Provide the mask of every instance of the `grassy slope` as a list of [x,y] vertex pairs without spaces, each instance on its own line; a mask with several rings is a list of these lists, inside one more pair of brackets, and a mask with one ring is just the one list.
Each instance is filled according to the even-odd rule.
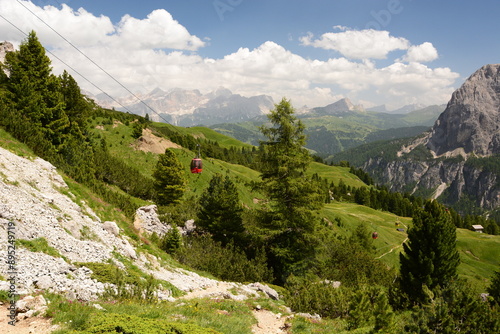
[[[322,216],[332,223],[332,228],[341,234],[348,235],[360,223],[367,224],[368,230],[379,232],[379,238],[373,242],[376,248],[375,257],[383,255],[381,259],[389,265],[398,266],[398,255],[402,248],[401,244],[406,237],[406,233],[396,231],[395,221],[401,222],[403,229],[411,223],[411,219],[396,216],[390,213],[376,210],[351,203],[341,203],[335,202],[325,206]],[[478,234],[467,230],[457,229],[457,242],[462,261],[458,273],[470,279],[482,289],[486,286],[489,278],[500,265],[500,260],[497,255],[500,248],[500,236],[491,236],[484,234]],[[199,196],[207,186],[210,180],[215,173],[229,174],[234,179],[239,191],[242,202],[249,206],[254,206],[253,198],[262,198],[262,195],[250,189],[248,183],[259,180],[259,173],[246,167],[232,164],[215,159],[204,159],[204,174],[190,174],[188,167],[194,153],[184,149],[174,149],[182,164],[186,166],[186,176],[188,180],[188,187],[187,196],[192,195]],[[105,130],[95,130],[111,144],[110,151],[114,154],[125,158],[127,162],[143,171],[149,177],[157,159],[156,154],[134,150],[130,145],[135,140],[131,138],[131,128],[121,124],[105,126]],[[359,187],[364,185],[357,177],[349,173],[348,168],[329,166],[318,163],[312,163],[309,173],[316,173],[320,176],[336,183],[341,179],[348,185]],[[128,220],[119,213],[104,204],[83,187],[67,179],[72,192],[87,199],[93,210],[111,220],[120,221]],[[0,145],[22,156],[34,157],[31,151],[24,145],[18,142],[2,129],[0,129]],[[184,130],[191,134],[203,133],[206,138],[212,140],[220,140],[221,146],[227,145],[231,146],[235,140],[209,129],[196,127]],[[341,218],[342,226],[338,226],[334,218]],[[129,229],[128,234],[134,234]]]
[[[395,224],[398,220],[402,229],[412,223],[410,218],[398,217],[390,213],[377,210],[351,203],[341,203],[335,202],[325,206],[323,213],[324,217],[332,223],[332,227],[340,234],[349,235],[354,228],[360,223],[367,224],[368,230],[379,232],[379,238],[373,241],[376,248],[375,257],[382,256],[381,260],[391,266],[399,266],[399,253],[402,249],[401,245],[406,237],[406,233],[397,231]],[[250,207],[255,207],[254,198],[262,199],[262,194],[251,190],[248,185],[251,181],[259,181],[259,173],[246,167],[229,163],[215,159],[204,159],[204,172],[200,174],[190,174],[188,166],[195,153],[185,149],[174,149],[181,163],[186,166],[186,175],[188,182],[186,197],[193,195],[200,196],[215,173],[227,174],[234,180],[239,191],[241,202]],[[496,259],[495,254],[500,248],[500,236],[478,235],[472,232],[459,229],[457,233],[458,237],[458,244],[462,260],[459,270],[460,274],[470,279],[482,289],[486,286],[489,278],[500,265],[500,259]],[[131,128],[119,123],[114,127],[110,125],[105,126],[105,131],[97,130],[111,144],[110,151],[119,156],[126,157],[129,163],[143,171],[150,176],[158,155],[135,150],[129,145],[134,141],[131,137]],[[365,185],[359,178],[349,172],[349,168],[326,165],[314,162],[310,165],[309,174],[317,173],[321,177],[337,184],[341,178],[346,185],[357,187]],[[179,128],[182,132],[197,135],[202,135],[207,139],[217,141],[223,147],[238,146],[250,146],[210,129],[201,127]],[[334,220],[338,216],[344,225],[340,228]]]
[[331,166],[316,162],[312,162],[308,171],[311,174],[317,173],[321,178],[327,179],[329,183],[334,182],[337,186],[341,178],[347,186],[357,187],[365,186],[367,185],[356,176],[348,171],[351,169],[346,167]]
[[[342,235],[349,236],[359,224],[365,224],[367,228],[370,232],[376,232],[380,235],[373,243],[376,249],[374,257],[379,258],[390,266],[396,268],[399,264],[399,253],[402,249],[401,245],[407,236],[405,232],[400,232],[396,230],[395,222],[400,222],[400,228],[406,229],[411,223],[411,218],[403,217],[399,217],[391,213],[372,209],[367,207],[352,203],[343,203],[335,202],[326,205],[323,211],[325,216],[332,224],[332,228],[338,233]],[[334,218],[340,218],[341,222],[339,227]]]

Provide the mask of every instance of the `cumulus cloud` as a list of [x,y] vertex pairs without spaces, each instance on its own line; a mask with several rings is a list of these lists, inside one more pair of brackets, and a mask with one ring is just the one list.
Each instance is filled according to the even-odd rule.
[[[391,37],[388,32],[363,31],[358,33],[345,29],[342,33],[347,33],[364,47],[356,47],[349,51],[349,45],[353,45],[345,35],[334,37],[338,39],[332,45],[327,37],[314,40],[312,36],[303,37],[302,45],[323,44],[336,46],[343,56],[324,60],[306,58],[287,49],[275,42],[268,41],[253,49],[242,47],[220,58],[206,58],[195,52],[206,45],[200,38],[191,34],[165,10],[152,11],[144,20],[125,15],[118,24],[113,24],[107,16],[96,16],[82,9],[74,10],[64,4],[60,9],[49,6],[42,8],[27,2],[23,2],[54,28],[62,33],[87,56],[97,63],[121,83],[134,92],[146,93],[158,87],[167,90],[172,88],[201,89],[206,92],[223,86],[245,96],[267,94],[278,100],[284,96],[291,99],[295,106],[307,105],[311,107],[326,105],[346,96],[355,101],[370,101],[374,104],[387,104],[395,107],[416,102],[427,104],[445,103],[450,98],[457,75],[448,68],[431,68],[419,62],[431,59],[432,51],[425,43],[412,49],[407,39]],[[70,65],[91,81],[94,85],[70,71],[82,88],[98,94],[95,85],[115,97],[130,95],[124,89],[48,28],[14,0],[0,0],[0,12],[25,31],[35,30],[41,42],[67,64],[63,64],[54,58],[52,64],[56,73],[60,73]],[[388,53],[399,49],[407,49],[407,62],[396,61],[386,67],[377,67],[372,58],[377,59],[387,57]],[[25,37],[14,28],[0,19],[0,40],[21,41]],[[368,36],[374,37],[375,42],[369,40]]]
[[352,59],[385,59],[390,52],[396,50],[407,50],[410,44],[405,38],[390,36],[389,31],[382,31],[370,29],[360,30],[351,30],[342,26],[336,26],[334,27],[342,32],[332,32],[324,33],[321,37],[317,39],[311,34],[301,37],[300,40],[304,46],[311,46],[328,50],[334,50],[346,57]]
[[140,20],[128,15],[124,16],[118,25],[117,32],[117,37],[120,41],[125,43],[130,47],[142,48],[146,49],[163,48],[186,50],[196,50],[206,45],[200,38],[190,35],[187,29],[174,19],[170,13],[162,9],[151,12],[146,19]]
[[408,50],[406,55],[402,59],[402,61],[409,62],[429,62],[434,60],[438,58],[438,53],[436,49],[431,42],[426,42],[415,46],[411,46]]
[[75,10],[64,3],[60,9],[49,5],[42,8],[29,1],[5,0],[0,0],[0,11],[10,22],[14,23],[15,27],[4,20],[0,20],[0,30],[3,38],[16,41],[23,40],[25,36],[20,31],[27,33],[32,30],[36,31],[38,36],[46,47],[67,47],[67,44],[54,30],[60,33],[75,45],[82,46],[90,46],[103,45],[121,47],[160,49],[164,48],[194,51],[206,45],[200,38],[189,34],[188,30],[173,18],[170,13],[162,9],[153,11],[144,19],[138,19],[127,15],[115,26],[107,16],[95,16],[82,8]]

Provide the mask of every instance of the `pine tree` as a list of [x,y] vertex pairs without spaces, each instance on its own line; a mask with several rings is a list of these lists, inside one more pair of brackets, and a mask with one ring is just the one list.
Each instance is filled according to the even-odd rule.
[[45,134],[46,138],[50,140],[55,146],[62,144],[67,136],[69,129],[69,120],[64,110],[64,104],[63,97],[59,88],[60,84],[59,79],[51,73],[50,60],[45,53],[45,49],[38,40],[36,34],[32,31],[28,36],[26,40],[21,43],[19,51],[10,52],[6,55],[5,64],[5,68],[9,74],[9,78],[7,82],[7,97],[13,108],[32,122],[34,126],[40,127]]
[[202,229],[212,234],[214,239],[225,244],[231,239],[238,239],[244,229],[242,221],[242,207],[239,198],[237,188],[228,176],[224,178],[219,174],[215,174],[211,180],[208,187],[200,198],[200,210],[196,224]]
[[269,198],[272,211],[266,226],[273,259],[273,265],[280,280],[285,280],[288,275],[295,271],[304,269],[308,258],[312,258],[315,244],[310,241],[317,224],[316,212],[323,206],[323,197],[320,193],[316,182],[311,182],[305,174],[312,159],[304,146],[307,140],[304,131],[305,127],[295,116],[290,101],[284,98],[270,113],[268,117],[271,123],[271,127],[263,126],[259,129],[267,139],[260,144],[260,165],[262,184],[262,188]]
[[83,129],[86,124],[89,115],[91,111],[90,104],[82,93],[75,79],[65,70],[59,79],[60,83],[60,90],[63,96],[64,101],[65,105],[65,111],[71,123],[72,127],[78,125],[80,129]]
[[182,165],[175,154],[171,149],[167,148],[164,154],[159,155],[159,159],[153,174],[155,180],[154,185],[156,192],[157,204],[162,205],[174,204],[179,202],[184,193],[186,181],[184,173],[184,169]]
[[497,304],[500,305],[500,270],[499,270],[495,272],[495,276],[493,277],[489,286],[487,289],[487,291]]
[[171,228],[165,235],[162,240],[161,247],[164,251],[170,254],[176,253],[182,246],[182,237],[180,232],[175,224],[172,224]]
[[423,210],[418,210],[413,219],[413,225],[408,232],[408,242],[404,244],[404,253],[400,253],[401,288],[414,303],[425,303],[434,290],[445,286],[452,281],[457,278],[457,269],[460,259],[456,246],[456,230],[449,215],[437,201],[429,201],[425,205]]

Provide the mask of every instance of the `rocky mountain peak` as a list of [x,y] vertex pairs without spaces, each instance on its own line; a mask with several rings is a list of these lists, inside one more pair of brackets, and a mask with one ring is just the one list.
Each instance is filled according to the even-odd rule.
[[348,111],[353,110],[354,106],[352,102],[348,98],[344,98],[336,102],[326,106],[325,109],[328,113],[329,112]]
[[500,153],[500,64],[492,64],[484,66],[470,76],[460,88],[454,92],[445,111],[440,115],[433,128],[427,146],[438,156],[445,155],[452,156],[460,154],[474,154],[478,156],[488,156]]
[[352,111],[366,111],[362,105],[355,105],[351,102],[349,98],[344,98],[335,102],[324,107],[317,107],[312,109],[313,112],[322,115],[337,115]]

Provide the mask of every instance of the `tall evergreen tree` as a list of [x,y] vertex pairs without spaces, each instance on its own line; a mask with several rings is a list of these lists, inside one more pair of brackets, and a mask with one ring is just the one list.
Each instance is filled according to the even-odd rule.
[[211,180],[207,188],[200,199],[200,210],[196,224],[201,228],[212,234],[214,239],[225,244],[229,242],[229,240],[234,239],[238,240],[244,229],[241,216],[242,208],[239,198],[237,188],[228,176],[224,177],[219,174],[215,174]]
[[307,259],[312,258],[314,247],[311,238],[317,224],[316,214],[323,204],[323,198],[317,188],[317,182],[311,182],[305,174],[312,159],[304,146],[307,140],[304,132],[305,126],[294,116],[294,110],[289,100],[283,99],[268,116],[272,126],[263,126],[259,129],[267,139],[260,144],[262,188],[270,200],[271,210],[270,219],[265,226],[268,230],[269,241],[275,269],[282,281],[291,273],[303,269]]
[[413,225],[408,232],[408,241],[403,246],[405,251],[400,254],[401,289],[405,292],[412,302],[425,303],[434,289],[445,287],[452,280],[457,279],[457,269],[460,259],[456,246],[456,229],[451,220],[450,216],[437,201],[428,201],[422,209],[418,210],[413,217]]
[[164,154],[159,155],[159,159],[153,174],[155,180],[154,185],[156,192],[157,203],[160,205],[165,205],[178,203],[183,195],[185,190],[186,178],[185,179],[184,169],[182,165],[175,154],[171,149],[167,148]]
[[69,125],[69,120],[64,110],[64,101],[59,86],[59,79],[51,73],[51,62],[45,53],[45,50],[39,41],[34,31],[31,31],[26,40],[21,43],[19,51],[8,52],[5,59],[5,68],[9,74],[9,78],[7,82],[7,96],[9,101],[17,112],[28,118],[34,125],[42,129],[46,137],[56,146],[60,145],[67,136]]
[[500,270],[499,270],[495,272],[494,276],[491,280],[491,282],[487,289],[487,291],[497,304],[500,305]]
[[78,125],[82,129],[83,129],[88,119],[88,117],[91,111],[91,105],[85,97],[81,92],[80,88],[74,78],[65,70],[60,77],[60,90],[64,99],[65,109],[66,114],[67,114],[72,126]]

